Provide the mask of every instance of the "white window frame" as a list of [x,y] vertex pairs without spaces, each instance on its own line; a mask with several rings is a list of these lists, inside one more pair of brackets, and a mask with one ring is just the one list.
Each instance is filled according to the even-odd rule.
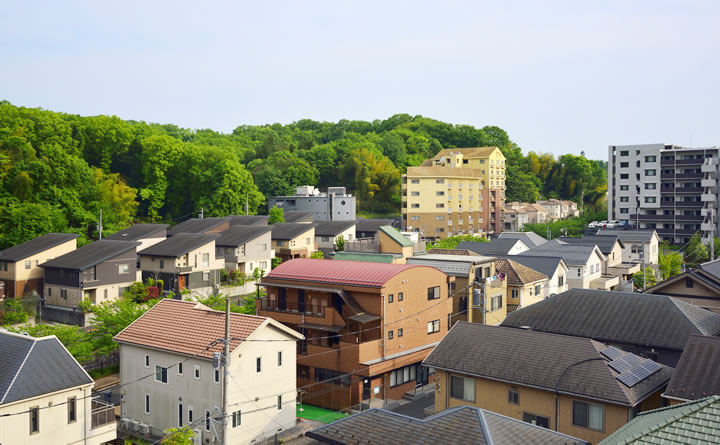
[[129,272],[129,264],[125,263],[126,264],[119,264],[118,267],[118,273],[121,274],[128,274]]
[[183,362],[181,361],[177,363],[177,375],[183,376]]
[[277,354],[277,367],[280,368],[282,367],[282,351],[278,351]]
[[149,354],[145,354],[144,357],[144,367],[146,368],[150,368],[150,358]]
[[194,379],[199,380],[200,380],[200,366],[198,365],[194,365],[193,371],[193,375]]
[[220,382],[220,370],[218,369],[214,369],[214,383],[219,384]]
[[[155,382],[163,383],[164,384],[168,384],[168,368],[156,364],[155,369]],[[165,381],[162,380],[163,374],[163,370],[164,372]],[[158,380],[158,374],[160,374],[160,378]]]
[[[449,389],[450,397],[455,399],[460,400],[466,401],[474,403],[476,399],[476,383],[474,379],[455,375],[450,375],[450,387]],[[462,397],[458,397],[452,394],[452,385],[453,379],[458,379],[462,380],[463,390]],[[472,394],[466,394],[466,392],[470,387]],[[472,382],[472,385],[467,385],[466,381]]]
[[256,374],[261,374],[262,372],[262,358],[261,356],[257,356],[256,359],[255,364]]
[[242,415],[241,410],[237,410],[232,413],[232,428],[235,428],[242,425]]

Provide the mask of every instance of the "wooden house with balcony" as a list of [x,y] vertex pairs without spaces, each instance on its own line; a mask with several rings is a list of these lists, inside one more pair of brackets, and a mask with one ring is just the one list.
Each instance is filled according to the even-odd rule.
[[452,308],[452,299],[448,297],[449,277],[438,269],[427,266],[366,262],[306,259],[295,259],[281,264],[259,283],[267,289],[267,296],[257,301],[257,314],[272,318],[302,333],[307,339],[298,343],[298,388],[303,390],[303,401],[335,410],[343,409],[363,403],[373,406],[401,398],[408,391],[427,383],[430,370],[421,366],[421,362],[446,333]]

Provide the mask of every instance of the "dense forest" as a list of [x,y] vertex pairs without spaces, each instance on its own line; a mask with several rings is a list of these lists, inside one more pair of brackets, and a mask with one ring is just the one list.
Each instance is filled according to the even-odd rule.
[[117,117],[104,115],[88,117],[15,106],[0,100],[0,249],[51,231],[80,233],[80,243],[96,238],[98,213],[102,210],[104,231],[108,234],[136,222],[178,222],[196,214],[202,208],[206,217],[243,213],[247,197],[250,213],[266,212],[266,197],[293,193],[296,185],[345,186],[358,197],[360,211],[369,214],[399,214],[401,176],[407,166],[415,166],[445,147],[499,146],[507,158],[507,200],[534,201],[540,197],[577,200],[583,195],[587,206],[600,206],[606,191],[606,163],[568,154],[556,159],[552,154],[523,153],[502,128],[450,124],[420,116],[402,114],[371,122],[342,120],[336,123],[301,120],[287,125],[239,126],[229,135],[207,129],[191,130],[168,125],[123,120]]

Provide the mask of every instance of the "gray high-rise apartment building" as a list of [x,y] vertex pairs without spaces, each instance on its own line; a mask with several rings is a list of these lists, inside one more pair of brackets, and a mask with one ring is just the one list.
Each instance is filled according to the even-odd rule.
[[696,233],[700,232],[706,242],[718,233],[718,147],[695,148],[664,144],[645,144],[641,145],[608,146],[608,212],[610,220],[627,221],[641,229],[655,229],[662,240],[677,244],[684,244]]
[[313,186],[300,186],[296,188],[296,194],[291,196],[278,196],[270,198],[268,203],[269,209],[276,206],[282,208],[286,211],[293,211],[312,212],[314,221],[339,220],[350,220],[354,221],[356,218],[356,197],[346,193],[346,187],[328,187],[327,193],[323,193]]

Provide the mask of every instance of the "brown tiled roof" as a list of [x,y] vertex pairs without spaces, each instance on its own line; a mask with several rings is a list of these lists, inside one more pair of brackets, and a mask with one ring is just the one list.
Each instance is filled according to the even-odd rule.
[[522,285],[542,280],[547,279],[547,275],[541,273],[521,264],[509,259],[498,259],[495,263],[496,271],[505,274],[508,285]]
[[467,249],[450,249],[434,248],[427,251],[427,254],[433,254],[452,255],[475,256],[479,256],[479,254]]
[[527,211],[539,211],[547,213],[547,209],[541,205],[536,203],[534,204],[529,204],[525,207],[522,208],[522,210]]
[[[225,312],[213,310],[199,303],[169,299],[163,299],[113,338],[116,342],[138,345],[188,355],[196,355],[200,357],[211,358],[213,352],[223,351],[222,342],[206,349],[214,341],[224,337],[225,327]],[[269,318],[250,315],[231,313],[230,324],[230,337],[247,338],[266,321],[273,322]],[[241,340],[232,340],[230,346],[231,352],[241,344]]]

